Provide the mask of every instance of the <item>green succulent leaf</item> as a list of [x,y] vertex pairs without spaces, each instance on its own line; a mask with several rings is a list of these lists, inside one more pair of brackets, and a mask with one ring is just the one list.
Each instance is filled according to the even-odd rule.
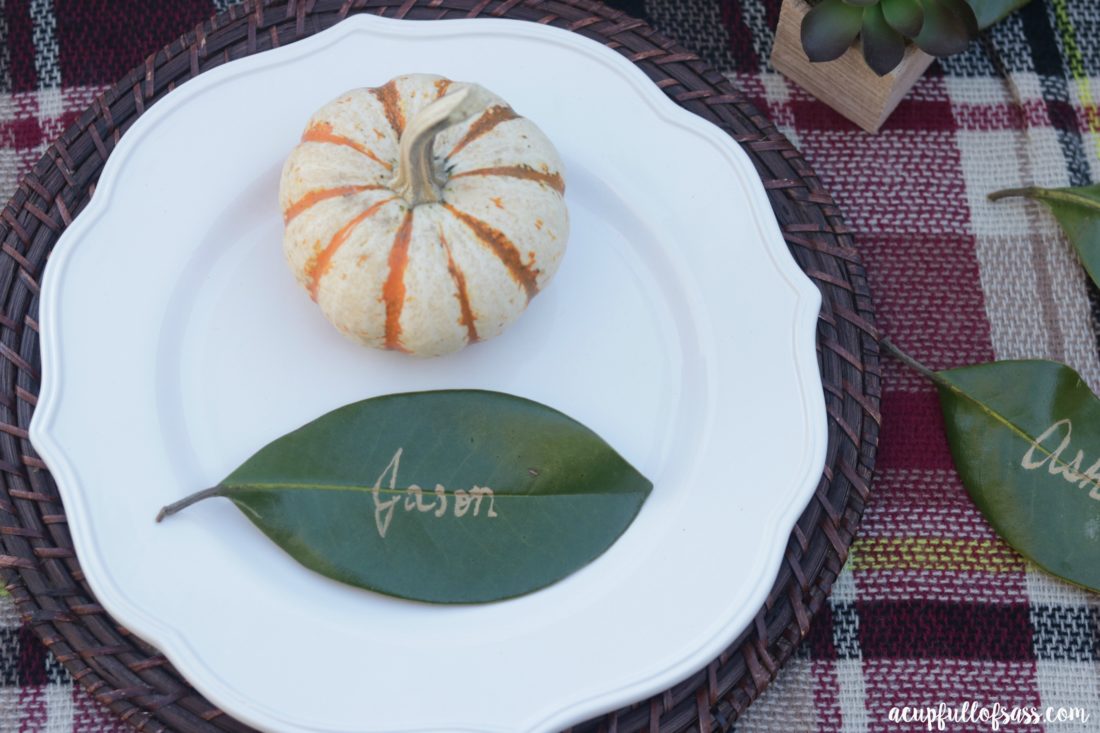
[[914,38],[919,34],[924,22],[924,10],[919,0],[882,0],[881,5],[886,22],[895,30],[907,38]]
[[936,0],[948,7],[949,11],[955,14],[965,24],[970,40],[976,39],[980,31],[977,21],[976,15],[972,7],[967,0]]
[[840,0],[826,0],[809,11],[803,19],[801,27],[801,39],[804,50],[811,61],[820,62],[833,60],[841,56],[851,45],[859,33],[863,23],[863,9]]
[[924,22],[920,32],[914,39],[915,43],[928,54],[939,57],[948,56],[963,52],[978,32],[975,14],[964,0],[922,0],[924,11]]
[[985,29],[996,23],[1027,4],[1031,0],[966,0],[974,11],[979,29]]
[[388,395],[354,403],[330,412],[262,448],[216,486],[164,508],[158,520],[204,498],[228,497],[263,533],[304,566],[338,581],[399,597],[437,603],[478,603],[519,596],[557,581],[598,557],[628,528],[650,492],[652,484],[591,430],[548,406],[510,395],[468,389]]
[[1083,265],[1093,282],[1100,286],[1100,183],[1088,186],[1050,189],[1034,187],[999,191],[989,195],[994,200],[1015,196],[1021,196],[1040,201],[1049,207],[1072,245],[1076,250]]
[[860,7],[868,7],[876,5],[881,1],[879,0],[844,0],[847,4]]
[[905,53],[905,39],[887,23],[881,5],[875,5],[864,8],[862,30],[861,34],[864,58],[871,69],[880,76],[886,75],[900,63]]
[[936,383],[953,461],[969,494],[996,532],[1020,553],[1053,574],[1090,589],[1100,592],[1100,399],[1087,388],[1078,374],[1063,364],[1043,360],[1005,361],[932,372],[887,342],[883,345]]

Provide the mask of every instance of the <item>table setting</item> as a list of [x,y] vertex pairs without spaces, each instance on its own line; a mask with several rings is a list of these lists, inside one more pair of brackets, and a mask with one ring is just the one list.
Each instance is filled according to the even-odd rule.
[[21,731],[649,731],[1094,730],[1100,719],[1100,448],[1100,290],[1100,107],[1100,9],[1085,0],[610,0],[287,0],[162,3],[29,0],[0,7],[2,161],[0,380],[1,730]]

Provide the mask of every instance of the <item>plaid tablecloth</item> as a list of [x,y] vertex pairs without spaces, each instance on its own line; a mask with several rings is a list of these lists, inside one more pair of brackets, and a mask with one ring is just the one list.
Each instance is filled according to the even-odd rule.
[[[1067,361],[1100,393],[1100,294],[1087,280],[1053,220],[1037,204],[986,201],[993,189],[1035,183],[1048,186],[1081,185],[1100,179],[1100,6],[1099,0],[1036,0],[962,55],[933,66],[879,135],[863,133],[772,71],[767,63],[781,0],[618,0],[611,3],[651,22],[731,76],[803,151],[834,195],[854,229],[869,271],[880,324],[893,340],[938,369],[1000,358],[1045,357]],[[849,561],[808,641],[736,728],[748,732],[923,730],[926,724],[894,722],[903,707],[1079,709],[1091,717],[1087,723],[1004,724],[1001,730],[1100,730],[1100,599],[1043,575],[998,539],[971,503],[952,466],[933,388],[890,359],[884,363],[883,426],[874,492]],[[0,202],[8,199],[20,177],[93,97],[154,50],[228,3],[215,0],[0,0]],[[0,731],[120,731],[125,729],[72,680],[20,620],[9,598],[0,596]],[[991,731],[988,722],[946,723],[946,730]]]

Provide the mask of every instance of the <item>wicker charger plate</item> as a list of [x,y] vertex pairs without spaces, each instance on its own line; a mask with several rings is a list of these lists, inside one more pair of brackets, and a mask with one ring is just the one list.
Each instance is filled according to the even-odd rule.
[[826,467],[814,497],[793,530],[777,582],[751,625],[717,660],[665,693],[575,728],[579,730],[723,731],[763,690],[808,631],[811,616],[820,608],[845,559],[868,494],[878,434],[879,374],[876,334],[866,276],[839,212],[799,153],[723,76],[630,17],[589,0],[316,0],[278,0],[233,7],[160,51],[99,98],[48,151],[22,183],[0,217],[0,288],[5,296],[0,318],[0,535],[4,550],[0,564],[22,615],[70,673],[119,716],[139,730],[219,731],[247,729],[200,697],[157,651],[122,630],[95,601],[83,581],[53,480],[29,443],[26,434],[38,390],[37,292],[46,258],[63,230],[89,200],[104,162],[124,131],[148,107],[177,84],[226,61],[285,44],[327,28],[352,12],[372,12],[398,18],[508,17],[561,26],[601,42],[629,57],[677,103],[726,130],[746,149],[761,176],[786,239],[798,263],[822,290],[824,301],[818,328],[818,348],[829,421]]

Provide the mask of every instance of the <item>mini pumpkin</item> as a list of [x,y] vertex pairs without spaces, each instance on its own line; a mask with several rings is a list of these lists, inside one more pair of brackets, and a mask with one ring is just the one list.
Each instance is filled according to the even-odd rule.
[[440,76],[419,74],[397,77],[380,87],[357,89],[340,96],[316,112],[283,168],[279,195],[285,222],[284,252],[295,277],[330,320],[343,334],[366,345],[426,356],[445,354],[498,334],[519,315],[555,273],[565,249],[568,228],[561,160],[550,141],[532,122],[518,115],[506,102],[479,85],[453,82]]

